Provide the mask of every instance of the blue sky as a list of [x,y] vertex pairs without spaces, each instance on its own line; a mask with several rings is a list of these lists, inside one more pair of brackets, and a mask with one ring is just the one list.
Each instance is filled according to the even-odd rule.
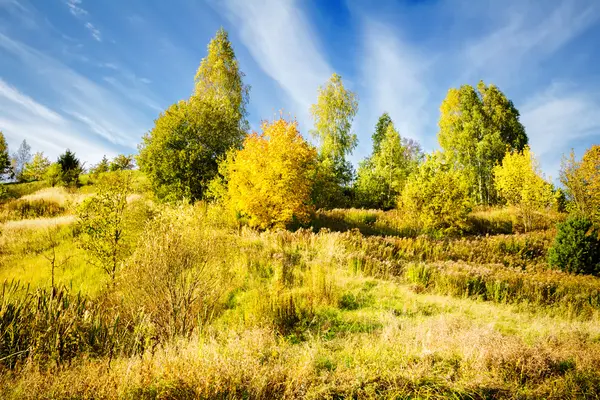
[[249,112],[250,125],[256,129],[262,119],[270,119],[281,110],[296,116],[306,137],[311,124],[307,108],[316,100],[317,87],[325,82],[334,71],[342,75],[347,86],[358,94],[360,103],[353,129],[360,141],[350,160],[356,163],[371,152],[371,133],[380,113],[388,111],[402,135],[419,140],[427,151],[436,149],[439,106],[448,89],[464,83],[475,85],[480,79],[497,84],[517,106],[534,150],[547,174],[556,179],[562,154],[574,147],[579,155],[590,145],[600,143],[600,3],[596,0],[494,1],[448,0],[376,1],[299,0],[0,0],[0,126],[12,150],[25,138],[35,151],[43,151],[53,159],[68,146],[91,165],[105,154],[132,153],[161,110],[190,95],[197,66],[206,53],[206,44],[221,25],[229,32],[247,83],[251,86]]

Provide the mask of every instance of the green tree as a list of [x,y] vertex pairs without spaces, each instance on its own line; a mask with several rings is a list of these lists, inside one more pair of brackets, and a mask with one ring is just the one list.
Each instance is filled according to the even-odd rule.
[[0,176],[7,174],[10,170],[11,164],[11,160],[9,154],[8,147],[3,133],[0,130]]
[[45,157],[43,152],[36,152],[31,161],[25,164],[22,175],[23,179],[27,181],[40,181],[44,179],[49,168],[51,164],[50,160],[46,157]]
[[62,170],[61,166],[62,165],[57,162],[51,164],[46,171],[45,175],[44,173],[44,178],[48,183],[52,188],[61,182]]
[[119,154],[112,160],[109,166],[109,171],[117,171],[130,170],[134,168],[134,155],[129,155]]
[[23,174],[25,167],[31,160],[31,148],[27,142],[23,140],[18,149],[13,156],[14,163],[13,164],[13,172],[14,176],[20,183],[27,179],[25,179]]
[[497,200],[493,180],[493,167],[502,160],[507,150],[522,150],[528,142],[524,127],[519,120],[519,112],[511,101],[494,85],[487,86],[480,80],[476,91],[471,85],[464,85],[457,89],[450,89],[440,108],[440,115],[438,140],[448,160],[463,172],[471,187],[474,200],[479,204],[491,204]]
[[419,147],[410,141],[412,147],[406,146],[402,143],[406,143],[394,127],[392,122],[387,127],[385,135],[377,146],[378,151],[369,158],[360,164],[356,186],[356,194],[358,203],[362,206],[387,209],[396,207],[397,196],[401,193],[408,176],[417,168],[420,157]]
[[59,156],[57,162],[60,166],[60,180],[66,185],[77,185],[79,176],[83,171],[83,166],[80,161],[76,156],[75,153],[67,149],[64,153]]
[[497,165],[493,170],[495,179],[494,182],[499,195],[508,205],[517,207],[525,229],[526,231],[532,229],[535,223],[536,213],[540,212],[550,206],[553,202],[553,197],[552,186],[543,177],[536,159],[527,146],[521,152],[517,151],[508,152],[504,158],[501,165]]
[[463,230],[466,226],[467,215],[472,210],[472,204],[469,194],[469,187],[462,174],[451,165],[445,162],[439,152],[429,156],[408,179],[401,196],[399,207],[418,222],[426,231],[434,231],[443,230],[447,232],[457,232]]
[[379,118],[375,128],[375,130],[372,136],[373,149],[372,154],[376,154],[379,150],[380,145],[386,135],[387,130],[388,126],[393,124],[392,120],[388,113],[384,112]]
[[243,76],[226,32],[221,28],[208,45],[208,55],[202,61],[196,75],[194,93],[188,101],[181,101],[168,108],[155,122],[155,126],[143,139],[137,159],[140,169],[146,173],[155,191],[159,197],[169,200],[187,198],[194,200],[203,198],[209,183],[218,173],[218,161],[223,158],[229,149],[240,147],[247,130],[246,107],[248,100],[249,87],[243,84]]
[[105,173],[109,171],[109,166],[110,166],[108,158],[104,155],[100,162],[92,167],[90,173],[95,176],[97,176],[103,173]]
[[126,213],[127,209],[127,196],[132,193],[131,175],[127,172],[117,172],[101,176],[98,186],[98,191],[91,197],[87,199],[77,209],[78,223],[82,233],[79,238],[79,245],[90,254],[90,263],[102,269],[114,280],[117,272],[122,263],[131,251],[131,244],[128,237]]
[[341,76],[334,73],[326,85],[318,89],[318,96],[317,103],[311,106],[310,111],[311,115],[314,120],[314,129],[310,132],[319,142],[319,165],[316,172],[316,180],[313,198],[318,208],[340,206],[345,188],[347,188],[353,177],[352,165],[345,158],[357,146],[357,137],[351,130],[353,119],[358,109],[358,100],[356,94],[344,87]]
[[564,222],[558,224],[557,229],[557,233],[553,245],[548,252],[548,263],[552,266],[569,273],[600,275],[600,229],[594,226],[592,222],[584,217],[572,216]]

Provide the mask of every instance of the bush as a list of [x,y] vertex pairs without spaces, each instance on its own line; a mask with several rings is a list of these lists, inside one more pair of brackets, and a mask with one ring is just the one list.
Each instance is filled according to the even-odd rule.
[[548,261],[550,265],[566,272],[581,274],[585,274],[600,275],[600,230],[593,226],[592,222],[585,218],[577,217],[573,217],[562,223],[558,224],[558,231],[553,245],[549,251]]

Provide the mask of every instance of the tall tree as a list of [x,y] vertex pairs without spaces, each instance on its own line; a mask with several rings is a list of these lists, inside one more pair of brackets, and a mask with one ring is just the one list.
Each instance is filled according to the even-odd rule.
[[585,217],[595,223],[600,223],[600,145],[594,145],[585,152],[580,162],[576,160],[574,152],[572,150],[568,159],[564,159],[560,175],[560,179],[566,190],[571,206],[571,211]]
[[363,207],[390,209],[396,206],[396,201],[403,188],[408,176],[415,171],[422,157],[419,145],[415,141],[402,139],[391,121],[387,126],[385,134],[377,147],[378,151],[360,164],[356,185],[356,193],[358,204]]
[[493,182],[493,166],[502,161],[507,150],[514,150],[521,151],[528,142],[524,127],[519,120],[519,112],[511,101],[494,85],[487,86],[480,80],[476,91],[471,85],[464,85],[457,89],[450,89],[440,108],[441,114],[439,124],[439,142],[448,160],[463,172],[472,189],[472,195],[478,204],[489,204],[497,200]]
[[13,156],[14,160],[13,174],[18,181],[24,181],[23,172],[25,167],[27,163],[31,161],[31,148],[27,142],[23,140],[18,149]]
[[9,154],[8,147],[3,133],[0,130],[0,176],[8,173],[10,169],[11,165],[11,160]]
[[137,160],[140,167],[148,176],[158,196],[167,199],[177,199],[185,197],[195,200],[203,198],[209,183],[218,172],[218,162],[230,148],[239,148],[247,131],[248,124],[246,120],[249,87],[243,84],[243,76],[226,32],[221,28],[208,45],[208,56],[202,60],[195,78],[195,89],[189,101],[180,101],[161,114],[155,122],[155,126],[143,139]]
[[351,164],[345,159],[357,145],[357,136],[351,132],[353,119],[358,109],[358,100],[356,94],[344,87],[341,76],[334,73],[325,86],[319,88],[317,102],[311,106],[310,112],[314,121],[314,129],[310,132],[319,142],[319,164],[317,172],[313,198],[317,207],[330,207],[343,205],[343,189],[348,186],[352,179],[353,173]]
[[375,130],[372,136],[373,148],[373,154],[376,154],[379,150],[380,145],[386,135],[387,129],[389,125],[393,124],[392,120],[388,113],[384,112],[379,118],[375,128]]

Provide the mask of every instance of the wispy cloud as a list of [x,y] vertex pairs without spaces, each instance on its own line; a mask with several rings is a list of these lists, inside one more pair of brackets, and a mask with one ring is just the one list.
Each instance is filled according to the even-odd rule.
[[89,22],[88,21],[85,25],[85,26],[90,32],[92,36],[96,41],[101,42],[102,40],[100,31],[96,28],[95,29],[94,25]]
[[[78,137],[85,140],[91,147],[95,144],[110,148],[135,148],[142,134],[147,130],[152,121],[139,111],[139,104],[133,107],[119,95],[101,86],[54,59],[22,43],[0,34],[0,54],[4,57],[9,57],[18,61],[30,78],[31,85],[43,84],[46,91],[51,93],[57,108],[64,112],[63,119],[67,119],[71,130],[62,132],[57,129],[55,134],[62,139],[74,140]],[[57,115],[55,111],[51,115],[49,110],[32,106],[31,99],[16,96],[15,89],[9,91],[4,83],[4,99],[10,99],[12,104],[24,106],[30,114],[36,110],[38,114],[46,112],[45,120]],[[63,124],[56,121],[54,126]],[[22,134],[21,129],[14,133]],[[16,130],[15,123],[10,124]],[[79,126],[79,129],[72,128]]]
[[385,111],[389,113],[402,136],[410,137],[423,141],[426,134],[425,128],[431,116],[427,112],[430,99],[428,89],[426,85],[429,62],[413,48],[406,43],[388,27],[372,20],[363,20],[363,51],[360,56],[362,80],[366,94],[363,98],[368,105],[363,111],[367,118],[361,118],[370,125],[365,127],[362,139],[369,144],[362,147],[370,150],[370,139],[368,134],[375,124],[377,117]]
[[66,0],[65,2],[69,9],[72,15],[79,17],[87,15],[89,13],[84,9],[81,7],[82,1],[80,0]]
[[239,31],[239,36],[255,61],[269,77],[276,81],[279,85],[294,102],[300,116],[306,117],[310,105],[315,101],[317,88],[326,82],[333,70],[325,58],[325,53],[300,7],[293,1],[265,0],[260,1],[228,0],[224,2],[225,15]]

